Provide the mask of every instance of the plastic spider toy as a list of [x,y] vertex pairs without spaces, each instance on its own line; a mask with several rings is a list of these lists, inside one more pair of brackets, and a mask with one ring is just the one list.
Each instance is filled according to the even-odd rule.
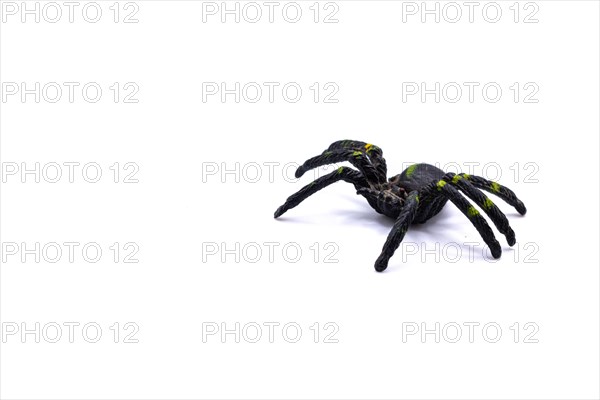
[[434,166],[422,163],[411,165],[400,174],[387,179],[387,167],[380,148],[372,144],[350,140],[341,140],[333,143],[320,155],[309,159],[297,169],[295,175],[298,179],[307,171],[323,165],[346,161],[351,163],[358,171],[351,168],[342,166],[335,171],[317,179],[290,196],[276,211],[273,217],[277,218],[313,194],[327,186],[341,180],[351,183],[355,186],[357,193],[365,197],[370,205],[379,213],[395,219],[393,227],[375,264],[376,271],[381,272],[387,268],[388,262],[402,241],[410,224],[423,223],[439,213],[445,204],[449,200],[470,220],[490,249],[493,257],[498,259],[501,255],[501,248],[489,225],[479,212],[461,193],[469,198],[488,215],[500,232],[505,235],[509,245],[513,246],[516,242],[515,235],[506,217],[500,210],[479,188],[494,194],[512,206],[523,216],[526,212],[526,207],[511,190],[495,182],[476,176],[463,173],[459,174],[447,173]]

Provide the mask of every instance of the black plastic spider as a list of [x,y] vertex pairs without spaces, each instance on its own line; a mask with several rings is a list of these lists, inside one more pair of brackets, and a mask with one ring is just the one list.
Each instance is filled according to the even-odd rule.
[[473,224],[489,247],[494,258],[500,258],[502,250],[487,222],[473,205],[459,193],[459,189],[486,213],[500,232],[505,235],[509,245],[513,246],[516,242],[515,235],[506,217],[500,210],[479,188],[494,194],[515,208],[523,216],[526,212],[526,207],[511,190],[499,184],[480,177],[463,173],[459,174],[447,173],[432,165],[420,163],[411,165],[399,175],[387,179],[387,167],[380,148],[372,144],[350,140],[343,140],[332,143],[321,155],[309,159],[297,169],[295,175],[298,179],[307,171],[326,164],[348,161],[359,170],[341,166],[335,171],[317,179],[289,197],[276,211],[273,217],[277,218],[288,210],[295,207],[308,197],[327,186],[340,180],[352,183],[359,194],[365,197],[370,205],[379,213],[395,219],[394,225],[375,264],[376,271],[381,272],[387,268],[388,262],[403,239],[410,223],[423,223],[440,212],[448,200],[455,204],[460,210]]

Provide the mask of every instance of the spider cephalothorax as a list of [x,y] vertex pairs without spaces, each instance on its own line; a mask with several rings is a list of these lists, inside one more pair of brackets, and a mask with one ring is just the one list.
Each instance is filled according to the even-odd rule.
[[298,168],[295,175],[298,179],[307,171],[323,165],[346,161],[351,163],[357,170],[347,167],[340,167],[335,171],[317,179],[290,196],[275,212],[275,219],[288,210],[295,207],[308,197],[325,187],[340,180],[352,183],[359,194],[365,197],[370,205],[378,212],[394,219],[394,225],[375,264],[375,269],[380,272],[386,269],[390,258],[399,246],[410,224],[423,223],[440,212],[449,199],[471,221],[489,247],[493,257],[498,259],[501,255],[501,248],[486,220],[479,212],[462,194],[470,199],[488,215],[500,233],[504,234],[510,247],[516,243],[515,235],[506,217],[500,210],[479,188],[494,194],[515,208],[523,216],[526,212],[525,206],[510,189],[484,178],[463,173],[459,174],[447,173],[434,166],[427,164],[413,164],[400,174],[387,179],[387,167],[380,148],[372,144],[350,140],[335,141],[324,153],[308,160]]

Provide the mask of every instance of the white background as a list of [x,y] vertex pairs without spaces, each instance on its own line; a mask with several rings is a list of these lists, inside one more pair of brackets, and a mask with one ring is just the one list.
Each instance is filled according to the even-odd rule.
[[[99,23],[85,22],[79,5],[70,24],[66,12],[58,23],[2,14],[0,81],[43,85],[49,82],[98,82],[104,92],[96,104],[84,100],[78,88],[71,104],[66,91],[57,103],[18,94],[3,99],[1,106],[1,155],[4,172],[10,165],[79,162],[73,184],[65,174],[58,183],[6,175],[1,194],[1,242],[21,244],[79,242],[72,264],[65,253],[57,263],[5,253],[1,271],[1,315],[2,325],[0,397],[10,398],[599,398],[599,345],[598,201],[599,7],[596,1],[539,1],[526,10],[523,2],[515,24],[513,2],[498,2],[503,14],[496,24],[484,20],[480,3],[470,24],[466,5],[460,22],[404,14],[409,5],[392,1],[337,1],[336,23],[324,23],[324,2],[316,24],[311,2],[299,2],[303,15],[297,24],[285,21],[278,6],[271,24],[262,3],[263,18],[256,23],[203,15],[202,1],[137,1],[136,23],[124,23],[124,1],[116,24],[111,2],[99,2],[103,12]],[[316,177],[311,171],[297,181],[285,167],[321,153],[331,142],[341,139],[361,140],[382,146],[391,177],[414,162],[436,163],[452,172],[479,163],[472,172],[494,178],[514,190],[530,210],[524,218],[498,198],[518,238],[513,250],[496,230],[504,254],[498,262],[489,262],[477,231],[452,204],[425,225],[411,228],[385,273],[376,273],[372,267],[394,222],[374,212],[350,184],[336,183],[274,221],[273,212],[288,196]],[[271,104],[265,91],[257,103],[210,95],[203,103],[203,82],[280,83]],[[472,103],[466,91],[457,103],[416,95],[403,100],[403,83],[480,83]],[[231,335],[202,337],[207,322],[264,326],[258,344]],[[10,327],[48,326],[53,322],[65,327],[57,344],[34,335],[6,334]],[[138,103],[113,102],[111,84],[136,83]],[[103,168],[100,182],[88,183],[81,176],[81,164],[96,162]],[[96,264],[83,260],[80,246],[97,242],[104,252]],[[295,81],[304,91],[294,104],[281,97],[281,86]],[[91,321],[103,328],[98,343],[87,343],[80,328]],[[504,90],[496,103],[483,99],[480,88],[492,81]],[[297,343],[289,343],[280,330],[285,323],[297,323],[303,334]],[[499,325],[503,333],[496,343],[489,343],[482,329],[487,322]],[[439,344],[434,334],[403,336],[409,326],[432,329],[441,324]],[[123,183],[126,162],[136,163],[138,183]],[[137,343],[123,343],[127,321],[138,325]],[[138,245],[137,263],[123,263],[128,241]],[[240,252],[224,256],[203,252],[214,243]],[[323,103],[327,81],[337,84],[336,103]],[[281,253],[287,243],[303,250],[296,263]],[[537,85],[536,103],[524,103],[527,82]],[[335,343],[325,343],[326,322],[336,324]],[[80,323],[70,344],[66,322]],[[270,344],[266,322],[280,323]],[[471,344],[465,323],[479,323]],[[454,324],[462,326],[462,338],[452,344]],[[322,89],[316,104],[310,87],[317,81]],[[117,264],[109,247],[117,241],[121,248]],[[113,163],[120,162],[119,184],[113,182]],[[272,261],[263,242],[277,242]],[[516,103],[510,88],[517,81],[522,89]],[[525,16],[535,10],[536,23],[524,23]],[[118,344],[110,327],[120,323]],[[263,249],[260,259],[255,259],[255,242]],[[314,323],[319,323],[320,336],[315,344]],[[223,168],[236,169],[240,172],[222,175]],[[477,242],[471,256],[468,243]],[[515,343],[515,322],[520,334]]]

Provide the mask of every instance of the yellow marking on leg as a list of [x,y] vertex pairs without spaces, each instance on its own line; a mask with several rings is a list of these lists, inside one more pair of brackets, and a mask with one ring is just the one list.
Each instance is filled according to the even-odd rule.
[[344,167],[340,167],[337,169],[337,173],[340,174],[342,173]]
[[477,215],[479,215],[479,211],[473,206],[469,206],[468,211],[468,215],[469,217],[473,217]]
[[493,192],[498,193],[500,190],[500,186],[499,184],[495,182],[491,182],[491,188]]
[[437,182],[437,186],[438,190],[440,190],[448,183],[443,180],[441,180]]
[[492,200],[486,197],[485,200],[484,204],[484,208],[489,210],[490,209],[494,206],[494,204]]
[[364,154],[360,151],[354,151],[352,155],[358,158],[359,157],[363,155]]
[[452,180],[453,183],[456,183],[461,179],[463,178],[459,175],[455,175]]
[[364,146],[367,151],[373,146],[372,144],[368,143]]
[[470,175],[466,173],[465,172],[462,176],[466,179],[468,179],[466,180],[470,179]]

